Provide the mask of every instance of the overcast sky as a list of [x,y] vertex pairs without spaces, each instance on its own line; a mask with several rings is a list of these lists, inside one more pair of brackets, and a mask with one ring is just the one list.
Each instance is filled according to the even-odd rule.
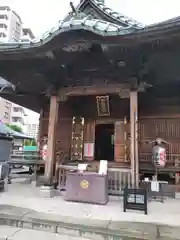
[[[38,37],[46,31],[53,27],[57,21],[62,19],[70,10],[69,4],[70,0],[33,0],[29,1],[25,0],[0,0],[0,5],[5,4],[11,6],[21,17],[25,27],[30,27],[36,36]],[[148,24],[168,19],[180,15],[180,0],[150,0],[152,1],[144,0],[105,0],[106,5],[117,11],[133,18],[143,23]],[[81,0],[73,0],[75,5]]]

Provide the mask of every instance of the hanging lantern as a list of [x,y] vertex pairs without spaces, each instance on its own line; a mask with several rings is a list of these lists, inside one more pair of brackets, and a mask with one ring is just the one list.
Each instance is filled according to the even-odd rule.
[[47,154],[47,144],[44,144],[42,149],[41,154],[43,160],[46,160]]
[[157,167],[164,167],[166,163],[167,159],[166,158],[166,148],[161,144],[160,146],[157,142],[156,145],[153,146],[152,151],[152,156],[153,164]]

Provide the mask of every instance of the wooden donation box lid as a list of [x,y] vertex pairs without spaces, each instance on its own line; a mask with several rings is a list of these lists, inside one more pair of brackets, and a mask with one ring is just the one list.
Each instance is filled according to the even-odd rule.
[[86,202],[90,203],[105,204],[108,202],[108,182],[107,175],[99,175],[98,173],[86,172],[81,173],[77,172],[68,172],[67,176],[66,187],[66,200],[73,201]]

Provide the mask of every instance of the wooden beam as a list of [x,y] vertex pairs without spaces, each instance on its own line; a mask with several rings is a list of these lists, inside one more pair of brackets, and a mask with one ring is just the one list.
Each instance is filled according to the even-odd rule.
[[78,96],[95,95],[113,94],[118,94],[124,91],[130,90],[131,86],[131,84],[105,84],[101,85],[85,86],[70,87],[66,87],[62,88],[59,89],[58,94],[59,97],[64,95],[69,96]]
[[49,117],[48,134],[48,138],[47,151],[47,155],[45,171],[45,176],[50,180],[52,180],[53,174],[53,168],[55,161],[55,153],[56,135],[56,127],[57,123],[58,115],[59,104],[57,100],[57,96],[51,96],[50,101],[50,110]]

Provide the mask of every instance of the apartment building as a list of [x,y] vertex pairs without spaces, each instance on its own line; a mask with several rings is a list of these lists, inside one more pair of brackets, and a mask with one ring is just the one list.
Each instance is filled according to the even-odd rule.
[[[1,97],[0,98],[0,119],[3,123],[8,124],[10,123],[11,110],[12,104],[11,102]],[[7,90],[12,90],[13,87],[10,83],[4,79],[0,77],[0,91]]]
[[9,101],[3,98],[0,98],[0,120],[4,123],[6,124],[10,124],[11,118],[11,111],[12,103]]
[[[15,41],[28,42],[33,39],[34,39],[34,36],[30,28],[23,28],[22,25],[22,21],[19,15],[8,6],[3,5],[5,6],[0,5],[0,42],[7,42],[5,41],[11,42]],[[6,100],[7,99],[0,98],[0,120],[4,122],[6,124],[11,124],[16,125],[22,128],[25,133],[26,131],[26,116],[29,111],[21,106],[18,105]],[[2,89],[3,85],[8,85],[11,83],[9,83],[4,79],[0,77],[0,89]],[[36,132],[37,130],[36,131],[37,126],[32,126],[32,132]]]
[[34,39],[35,37],[30,28],[24,28],[22,29],[21,40],[20,38],[21,42],[28,42]]
[[22,21],[19,15],[8,6],[0,6],[0,42],[12,41],[20,41],[21,36],[22,32]]
[[10,124],[15,125],[16,125],[22,128],[23,132],[25,131],[25,123],[26,125],[25,117],[27,116],[25,108],[14,103],[12,103],[10,118]]
[[39,127],[39,122],[35,123],[29,124],[26,124],[26,134],[29,136],[35,138],[33,139],[37,139],[38,135]]
[[39,127],[39,119],[40,115],[37,113],[30,110],[27,110],[27,113],[28,117],[26,117],[26,124],[25,131],[26,135],[27,135],[36,139],[37,139],[38,135]]

